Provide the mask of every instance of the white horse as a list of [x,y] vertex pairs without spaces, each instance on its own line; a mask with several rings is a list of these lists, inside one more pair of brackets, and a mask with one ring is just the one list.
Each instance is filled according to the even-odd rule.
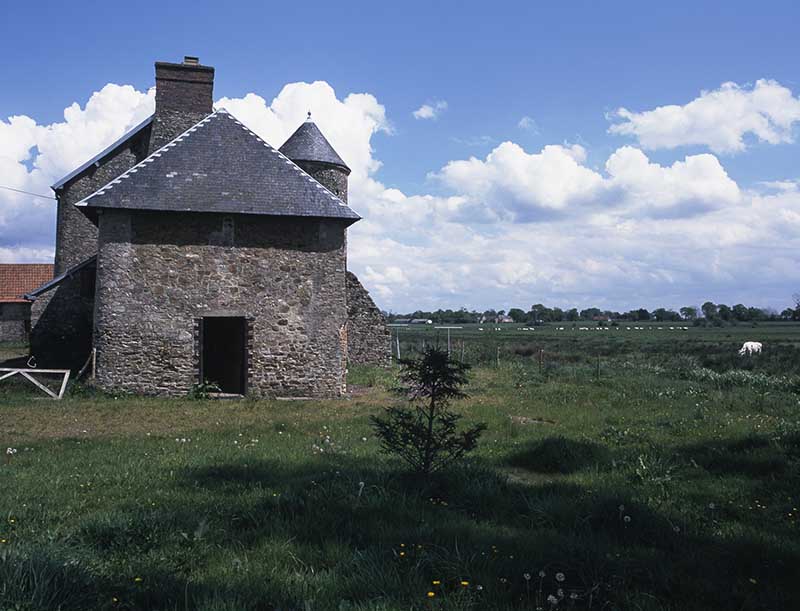
[[739,352],[739,356],[758,354],[762,352],[762,342],[746,341],[743,345]]

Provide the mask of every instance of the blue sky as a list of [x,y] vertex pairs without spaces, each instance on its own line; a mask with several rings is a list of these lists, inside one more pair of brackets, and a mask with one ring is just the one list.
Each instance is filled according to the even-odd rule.
[[[572,277],[581,266],[558,267],[574,245],[560,244],[555,253],[542,253],[541,241],[565,237],[588,213],[600,213],[624,183],[581,189],[576,197],[547,201],[552,191],[527,199],[525,179],[513,186],[499,172],[525,171],[546,146],[579,147],[579,165],[606,178],[608,158],[625,145],[643,150],[649,162],[666,168],[689,157],[713,156],[741,193],[762,189],[765,182],[785,182],[779,212],[793,219],[799,152],[796,135],[800,126],[791,117],[775,143],[740,125],[743,150],[724,150],[704,141],[646,147],[640,135],[608,133],[619,107],[639,114],[671,104],[682,106],[733,81],[746,96],[760,79],[773,82],[797,100],[800,8],[796,2],[691,2],[647,3],[635,2],[491,3],[456,2],[220,3],[163,1],[158,3],[16,3],[6,7],[0,30],[1,121],[24,114],[42,127],[64,121],[64,109],[76,102],[83,108],[92,94],[112,82],[146,92],[153,84],[153,62],[193,54],[217,68],[215,98],[236,99],[255,92],[270,104],[287,84],[326,81],[340,103],[351,93],[369,93],[385,114],[365,135],[369,156],[352,205],[375,223],[355,234],[350,259],[381,305],[398,309],[414,306],[523,307],[541,301],[563,306],[597,303],[619,308],[643,305],[684,305],[706,298],[783,306],[800,287],[797,276],[783,273],[797,257],[783,249],[763,254],[764,240],[790,247],[795,237],[772,227],[744,240],[741,229],[752,225],[743,208],[753,203],[723,188],[696,187],[687,197],[669,197],[669,212],[621,212],[618,204],[606,217],[616,228],[634,220],[645,244],[621,238],[575,255],[588,266],[609,272],[607,284]],[[739,226],[719,229],[735,236],[696,256],[738,261],[734,267],[710,272],[683,266],[676,238],[683,231],[652,218],[691,219],[721,205],[736,206]],[[39,258],[52,232],[33,236],[8,212],[0,221],[0,253],[7,259]],[[483,267],[494,253],[486,237],[521,246],[517,254],[504,252],[503,265],[526,264],[530,273],[487,282],[499,269]],[[469,267],[453,272],[458,260],[431,237],[432,225],[457,237],[471,254]],[[506,141],[522,165],[494,167],[489,179],[487,157]],[[424,104],[447,103],[436,118],[418,119],[411,114]],[[404,256],[383,252],[375,245],[388,240],[411,247]],[[396,211],[375,201],[393,201],[394,188],[406,197]],[[428,226],[400,222],[397,214],[428,218]],[[626,257],[642,286],[626,282]],[[448,164],[473,158],[484,164],[471,169]],[[474,172],[494,182],[490,189],[477,185]],[[579,231],[601,236],[602,221]],[[431,267],[450,274],[449,281],[436,281]],[[525,249],[525,235],[538,245],[535,253]],[[663,270],[651,252],[666,252]],[[525,116],[535,129],[519,127]],[[702,222],[719,223],[718,214]]]

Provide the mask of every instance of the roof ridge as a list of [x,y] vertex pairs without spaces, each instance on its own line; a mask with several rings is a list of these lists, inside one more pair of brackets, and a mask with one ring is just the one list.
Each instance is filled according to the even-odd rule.
[[112,189],[114,184],[118,184],[123,179],[128,178],[142,167],[152,162],[159,157],[165,152],[172,148],[196,131],[200,127],[207,123],[218,114],[231,114],[224,109],[219,109],[214,111],[167,143],[149,155],[144,159],[104,185],[89,195],[74,204],[76,206],[85,207],[90,199],[96,196],[105,193],[105,191]]
[[231,119],[248,132],[260,142],[270,149],[287,163],[294,169],[302,173],[306,179],[310,181],[318,188],[324,190],[327,195],[335,202],[344,207],[350,206],[340,198],[334,194],[317,180],[292,160],[264,140],[249,128],[238,120],[232,113],[225,111]]

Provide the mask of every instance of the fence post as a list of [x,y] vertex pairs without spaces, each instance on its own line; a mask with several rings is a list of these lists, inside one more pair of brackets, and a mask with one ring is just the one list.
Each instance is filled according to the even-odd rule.
[[500,361],[500,346],[498,345],[496,349],[496,365],[499,369]]
[[400,348],[399,331],[396,335],[396,339],[397,355],[398,363],[401,358]]

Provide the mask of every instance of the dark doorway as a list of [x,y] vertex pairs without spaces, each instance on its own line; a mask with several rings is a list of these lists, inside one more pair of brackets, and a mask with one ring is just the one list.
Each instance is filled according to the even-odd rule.
[[203,317],[202,322],[202,337],[201,370],[202,382],[209,381],[217,384],[223,393],[244,395],[246,390],[246,323],[244,318],[238,317]]

